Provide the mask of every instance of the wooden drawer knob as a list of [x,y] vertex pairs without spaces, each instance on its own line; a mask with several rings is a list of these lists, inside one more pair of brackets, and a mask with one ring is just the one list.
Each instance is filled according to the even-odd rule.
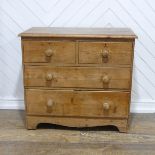
[[108,84],[110,81],[110,77],[108,75],[104,75],[102,78],[103,83]]
[[45,51],[45,55],[48,57],[51,57],[53,54],[53,50],[50,48]]
[[47,106],[50,107],[54,106],[53,105],[53,100],[51,99],[50,98],[47,102]]
[[105,49],[101,51],[103,52],[101,54],[102,58],[102,61],[105,63],[107,63],[109,58],[109,51]]
[[108,50],[104,49],[106,50],[103,50],[102,55],[103,58],[108,58],[109,53]]
[[47,81],[49,81],[53,80],[53,76],[52,73],[47,73],[46,78]]
[[105,102],[104,104],[103,102],[103,109],[105,110],[109,110],[110,108],[110,107],[109,103]]
[[46,104],[47,108],[47,112],[50,113],[52,112],[52,110],[54,103],[52,99],[49,99],[47,102],[47,106]]

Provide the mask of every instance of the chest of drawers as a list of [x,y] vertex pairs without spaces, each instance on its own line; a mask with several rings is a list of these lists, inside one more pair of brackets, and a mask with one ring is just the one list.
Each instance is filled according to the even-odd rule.
[[120,132],[126,132],[128,127],[130,108],[131,89],[132,77],[132,70],[134,46],[136,36],[130,29],[124,28],[95,28],[91,29],[85,28],[32,28],[20,34],[22,42],[23,64],[25,97],[26,117],[26,123],[27,129],[35,129],[39,123],[50,123],[74,127],[86,127],[112,125],[117,126]]

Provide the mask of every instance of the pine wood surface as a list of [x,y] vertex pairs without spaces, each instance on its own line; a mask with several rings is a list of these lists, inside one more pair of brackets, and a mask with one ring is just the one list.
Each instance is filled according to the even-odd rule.
[[[132,63],[132,42],[109,42],[89,41],[80,41],[79,44],[78,49],[79,47],[79,63],[82,64],[101,64],[106,65],[104,64],[115,65],[131,65]],[[103,54],[108,54],[104,56],[106,57],[104,58],[103,59]],[[107,56],[107,61],[106,59]]]
[[23,44],[23,48],[24,46],[23,52],[24,62],[38,62],[40,63],[45,62],[49,62],[53,64],[60,64],[58,63],[65,64],[75,64],[75,42],[67,41],[24,41]]
[[[69,87],[74,88],[103,88],[124,89],[130,89],[131,73],[131,68],[117,67],[66,67],[62,67],[42,66],[25,66],[24,71],[25,69],[24,80],[25,86],[38,86],[56,88],[60,87],[65,88]],[[52,77],[50,78],[52,79],[48,79],[48,76]]]
[[[27,129],[36,129],[37,124],[44,122],[48,123],[52,123],[74,127],[97,126],[106,125],[108,124],[117,126],[120,132],[127,132],[129,115],[132,78],[132,70],[134,46],[134,40],[136,36],[131,29],[125,28],[97,28],[93,29],[85,28],[48,28],[32,28],[20,34],[22,41],[23,60],[24,78],[25,98],[26,112],[27,110],[26,125]],[[99,91],[94,92],[95,88]],[[36,90],[31,91],[32,88]]]
[[70,90],[71,91],[61,90],[63,91],[55,90],[45,90],[27,89],[26,92],[25,97],[26,95],[26,100],[29,104],[27,106],[27,114],[50,116],[65,116],[88,117],[86,116],[93,117],[98,117],[102,118],[106,117],[123,118],[127,118],[128,116],[130,93],[128,92],[123,92],[115,91],[111,92],[99,91],[75,91],[77,92]]
[[26,37],[76,37],[81,38],[79,37],[88,38],[137,38],[137,37],[134,33],[130,28],[61,28],[51,27],[53,28],[47,27],[33,27],[24,32],[20,34],[19,35],[19,36]]

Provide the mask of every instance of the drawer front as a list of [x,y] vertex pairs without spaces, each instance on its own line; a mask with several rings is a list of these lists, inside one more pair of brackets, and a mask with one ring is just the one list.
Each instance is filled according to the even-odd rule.
[[23,45],[24,62],[31,62],[44,63],[61,64],[74,64],[75,62],[75,42],[63,41],[25,41],[24,40]]
[[109,64],[118,65],[130,65],[132,62],[132,43],[124,42],[87,42],[79,42],[79,63],[82,64]]
[[50,87],[54,87],[52,88],[60,87],[64,87],[89,88],[107,88],[126,89],[130,89],[130,80],[131,68],[125,68],[121,67],[117,68],[107,67],[62,67],[40,66],[25,66],[25,72],[24,76],[25,86],[31,86]]
[[130,93],[126,92],[119,92],[115,91],[113,92],[93,91],[68,91],[60,90],[62,91],[52,90],[43,90],[27,89],[25,94],[27,105],[27,113],[29,114],[38,115],[42,115],[63,116],[72,116],[103,117],[127,117],[129,108]]

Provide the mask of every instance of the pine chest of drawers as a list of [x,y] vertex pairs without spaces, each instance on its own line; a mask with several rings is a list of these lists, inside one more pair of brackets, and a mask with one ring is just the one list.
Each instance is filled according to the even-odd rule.
[[86,127],[110,125],[117,126],[120,132],[126,132],[128,127],[128,123],[130,111],[131,85],[132,81],[132,70],[134,46],[136,35],[129,29],[125,28],[119,29],[121,28],[95,28],[91,29],[85,28],[32,28],[20,34],[22,42],[23,63],[25,98],[26,114],[26,123],[27,129],[35,129],[39,123],[50,123],[74,127]]

